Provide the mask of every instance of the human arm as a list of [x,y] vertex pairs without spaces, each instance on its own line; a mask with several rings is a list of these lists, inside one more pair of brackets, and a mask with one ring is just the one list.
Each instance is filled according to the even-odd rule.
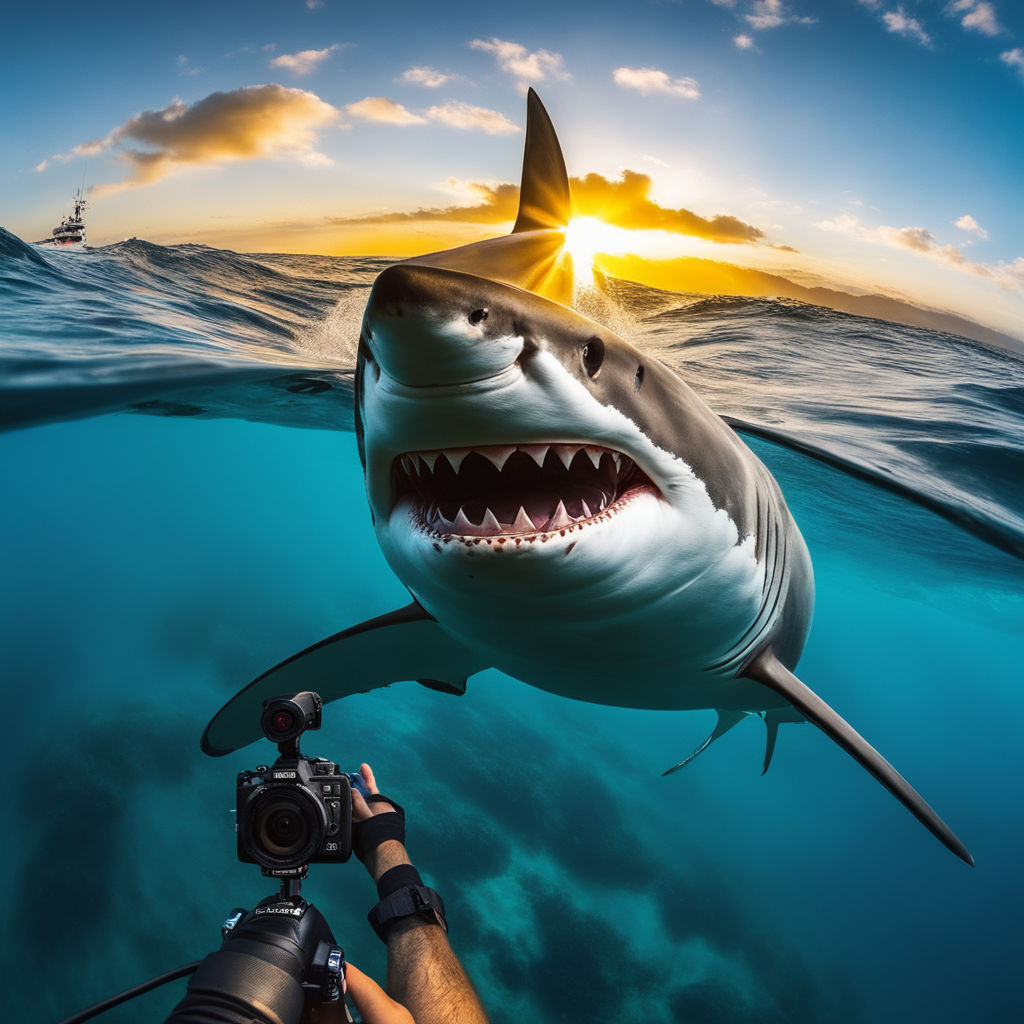
[[[420,917],[406,917],[392,924],[387,934],[387,973],[386,986],[388,995],[409,1010],[416,1024],[487,1024],[487,1016],[471,982],[451,947],[445,929]],[[363,861],[375,883],[379,883],[386,872],[411,862],[403,842],[396,839],[388,839],[363,853]],[[369,804],[358,791],[353,790],[353,823],[365,822],[376,814],[395,814],[394,808],[388,802],[372,800],[380,794],[370,765],[362,764],[360,772],[371,797]],[[362,1013],[362,1006],[350,980],[349,991]]]

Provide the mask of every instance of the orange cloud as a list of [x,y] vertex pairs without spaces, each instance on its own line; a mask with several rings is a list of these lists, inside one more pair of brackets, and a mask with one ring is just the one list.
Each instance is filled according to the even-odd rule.
[[509,183],[495,186],[473,184],[471,189],[481,196],[481,202],[472,205],[437,208],[422,208],[409,212],[391,211],[379,214],[350,218],[330,218],[332,223],[346,225],[369,224],[394,224],[413,221],[446,221],[494,225],[514,222],[518,209],[519,187]]
[[[626,169],[620,180],[609,180],[596,173],[570,179],[575,216],[596,218],[618,227],[629,229],[661,230],[726,243],[755,243],[765,237],[763,231],[734,217],[723,215],[706,218],[685,209],[673,209],[660,206],[648,197],[653,183],[648,175]],[[488,224],[511,224],[515,219],[518,207],[519,187],[506,182],[495,186],[476,184],[471,187],[480,197],[480,203],[423,209],[407,212],[391,212],[355,218],[331,218],[334,224],[384,224],[417,221],[443,221]]]
[[592,172],[583,179],[574,178],[570,181],[575,215],[591,216],[616,226],[631,229],[661,230],[726,243],[754,243],[765,237],[763,231],[732,216],[720,215],[707,219],[684,208],[674,209],[661,206],[649,198],[652,185],[651,176],[625,169],[620,180],[612,181]]
[[[179,100],[162,109],[138,114],[101,139],[75,147],[74,155],[90,155],[119,150],[118,158],[129,166],[128,176],[119,183],[99,186],[95,191],[101,194],[154,183],[179,167],[258,158],[289,159],[309,164],[329,164],[330,160],[315,149],[317,130],[337,120],[338,111],[311,92],[269,84],[213,93],[190,106]],[[148,148],[120,148],[128,143],[136,143]]]
[[367,97],[360,101],[349,104],[345,108],[347,113],[354,117],[373,122],[398,125],[426,124],[426,119],[410,111],[405,107],[386,97]]

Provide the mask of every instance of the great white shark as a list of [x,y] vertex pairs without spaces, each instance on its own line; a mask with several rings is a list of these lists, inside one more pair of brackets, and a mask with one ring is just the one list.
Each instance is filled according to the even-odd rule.
[[531,89],[518,217],[510,235],[396,263],[378,275],[368,299],[359,343],[355,395],[356,431],[374,529],[384,556],[414,598],[409,605],[326,638],[274,667],[239,692],[211,721],[201,741],[206,753],[222,756],[258,738],[261,701],[281,693],[313,689],[327,701],[409,679],[452,694],[464,694],[468,677],[490,667],[563,697],[631,708],[717,710],[717,727],[678,769],[744,717],[761,716],[767,725],[766,771],[781,721],[810,721],[854,757],[954,853],[973,865],[970,853],[920,795],[868,742],[793,674],[810,626],[815,588],[809,553],[775,479],[730,427],[671,369],[572,309],[573,268],[564,240],[572,209],[563,155],[545,108]]

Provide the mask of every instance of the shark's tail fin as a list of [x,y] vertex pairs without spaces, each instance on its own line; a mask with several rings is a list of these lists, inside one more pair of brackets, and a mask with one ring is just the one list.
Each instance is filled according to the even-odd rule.
[[527,102],[527,123],[518,215],[512,233],[550,229],[566,229],[571,216],[571,203],[568,178],[561,148],[549,116],[536,92],[530,87]]

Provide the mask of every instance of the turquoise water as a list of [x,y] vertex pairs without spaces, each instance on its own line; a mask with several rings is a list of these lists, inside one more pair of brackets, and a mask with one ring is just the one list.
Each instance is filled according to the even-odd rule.
[[[411,853],[448,905],[452,939],[496,1021],[1002,1022],[1024,1019],[1019,973],[1024,892],[1016,870],[1024,840],[1019,730],[1024,710],[1020,665],[1024,623],[1024,359],[956,338],[783,301],[697,297],[623,288],[588,300],[594,312],[678,369],[721,412],[750,429],[749,442],[779,481],[810,548],[818,582],[815,621],[798,673],[908,777],[971,849],[978,867],[961,864],[851,759],[810,726],[783,726],[770,772],[761,778],[764,726],[746,721],[683,772],[660,777],[708,733],[712,713],[645,712],[571,703],[488,671],[459,699],[406,683],[331,704],[306,750],[354,767],[366,759],[409,813]],[[0,462],[4,475],[0,648],[13,784],[1,865],[8,880],[5,1018],[49,1022],[215,948],[224,916],[270,891],[256,868],[235,859],[234,775],[273,756],[265,742],[216,761],[199,753],[201,729],[225,699],[267,667],[322,637],[409,600],[382,560],[370,526],[351,422],[351,381],[357,320],[380,261],[260,256],[132,242],[86,254],[40,253],[0,229]],[[376,896],[361,866],[314,866],[304,892],[322,908],[353,963],[383,977],[383,950],[364,919]],[[180,983],[106,1016],[107,1021],[160,1020],[184,988]]]
[[[453,939],[497,1020],[935,1021],[1019,1019],[1021,790],[1016,732],[1024,707],[1018,668],[1024,603],[1019,563],[923,510],[782,449],[754,442],[784,487],[815,558],[819,601],[801,672],[912,780],[969,845],[979,864],[973,871],[955,859],[851,760],[809,726],[784,728],[771,771],[759,778],[764,735],[756,721],[737,729],[683,774],[659,776],[701,737],[711,715],[634,711],[573,704],[492,673],[473,678],[463,699],[429,692],[409,682],[332,705],[307,749],[354,766],[366,758],[410,812],[410,847],[449,905]],[[304,644],[405,600],[372,540],[353,435],[222,420],[197,421],[117,415],[17,431],[0,437],[0,453],[15,499],[4,505],[3,655],[17,784],[5,851],[11,1019],[47,1021],[213,948],[225,913],[268,891],[256,868],[236,862],[232,826],[234,773],[270,756],[257,745],[217,761],[199,754],[198,737],[209,715],[238,685]],[[315,866],[305,891],[325,912],[353,962],[381,974],[382,950],[364,920],[374,893],[360,865]],[[107,1017],[111,1020],[159,1019],[181,990],[175,987]],[[73,947],[54,985],[52,957]]]

